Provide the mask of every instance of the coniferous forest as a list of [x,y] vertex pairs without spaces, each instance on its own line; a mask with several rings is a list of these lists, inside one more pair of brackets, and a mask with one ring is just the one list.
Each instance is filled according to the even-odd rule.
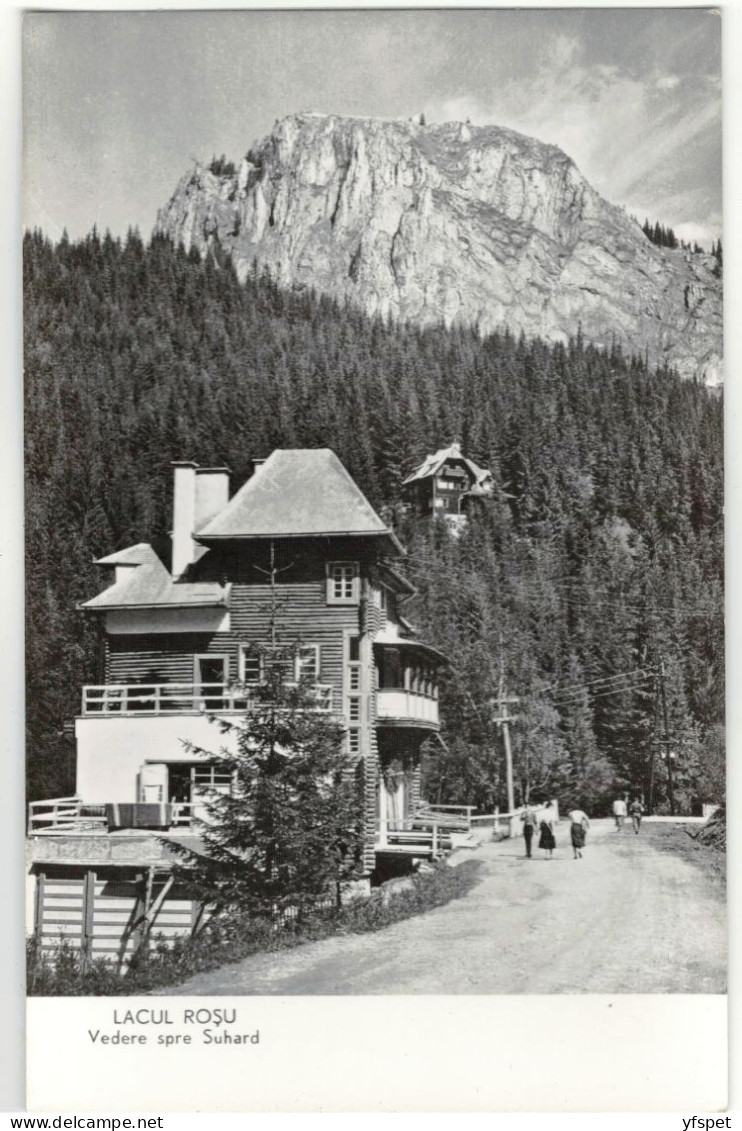
[[[30,796],[36,798],[74,793],[74,749],[64,724],[78,712],[80,685],[95,681],[96,627],[74,607],[103,586],[94,558],[169,531],[170,460],[229,465],[237,487],[250,472],[251,460],[279,447],[331,446],[410,551],[405,569],[419,591],[404,614],[450,657],[441,698],[445,751],[438,745],[426,757],[426,789],[429,800],[505,806],[502,737],[493,719],[498,693],[518,699],[510,708],[517,795],[579,803],[598,815],[618,788],[645,793],[657,811],[668,811],[666,730],[672,741],[676,807],[686,812],[707,800],[723,800],[723,465],[721,396],[666,370],[648,370],[642,359],[595,349],[580,340],[553,345],[500,333],[481,339],[474,330],[421,329],[373,320],[305,290],[285,291],[257,271],[242,285],[224,256],[202,258],[156,236],[146,244],[136,232],[121,241],[94,232],[78,243],[29,233],[24,246],[25,327],[28,751]],[[400,483],[424,456],[458,439],[470,458],[494,472],[495,496],[480,503],[458,540],[444,524],[418,519],[401,505]]]

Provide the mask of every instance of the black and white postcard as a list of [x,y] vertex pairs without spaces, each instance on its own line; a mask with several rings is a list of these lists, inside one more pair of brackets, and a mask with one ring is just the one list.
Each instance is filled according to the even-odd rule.
[[721,16],[715,8],[37,11],[23,16],[23,131],[29,1105],[35,1110],[302,1111],[717,1110],[725,1106],[727,970],[721,134]]

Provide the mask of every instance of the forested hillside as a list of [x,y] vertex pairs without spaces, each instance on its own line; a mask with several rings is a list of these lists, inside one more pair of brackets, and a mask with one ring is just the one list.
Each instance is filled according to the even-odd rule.
[[[27,236],[24,249],[26,394],[29,789],[34,798],[73,791],[73,750],[62,724],[78,711],[80,684],[93,679],[94,628],[74,607],[102,586],[93,558],[169,530],[169,460],[230,465],[238,486],[249,472],[250,460],[280,446],[332,446],[374,505],[388,508],[409,551],[408,571],[419,590],[406,615],[452,658],[441,701],[447,751],[430,752],[427,788],[433,799],[504,804],[501,746],[491,703],[501,687],[519,698],[511,731],[519,788],[599,807],[618,786],[647,790],[653,774],[657,805],[665,804],[667,773],[652,740],[663,732],[656,667],[664,662],[669,731],[677,741],[676,799],[685,807],[723,792],[722,402],[719,396],[668,371],[648,372],[641,361],[572,342],[567,347],[497,335],[387,325],[305,291],[284,292],[265,276],[239,283],[229,263],[185,253],[160,236],[145,244],[135,233],[122,243],[93,233],[81,242],[52,244],[38,232]],[[442,527],[417,520],[400,506],[400,481],[425,455],[458,437],[467,456],[492,469],[498,490],[479,508],[458,542]]]

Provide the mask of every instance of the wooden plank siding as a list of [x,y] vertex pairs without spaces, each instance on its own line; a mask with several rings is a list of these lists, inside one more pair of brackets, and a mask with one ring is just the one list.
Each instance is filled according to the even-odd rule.
[[[380,603],[377,570],[379,543],[373,539],[331,538],[275,541],[273,561],[269,542],[229,543],[212,547],[188,572],[187,581],[230,582],[229,632],[195,633],[107,634],[105,646],[105,683],[113,684],[193,683],[195,656],[220,655],[228,657],[228,682],[238,684],[240,647],[269,643],[274,597],[278,597],[276,623],[278,644],[319,645],[319,683],[332,685],[334,712],[348,716],[349,698],[360,699],[360,714],[350,726],[359,728],[358,762],[363,781],[365,812],[364,864],[369,873],[375,868],[379,779],[379,745],[376,729],[376,673],[372,644],[373,637],[384,628],[388,618]],[[327,603],[327,565],[335,561],[360,563],[360,602],[355,604]],[[361,637],[361,683],[351,690],[348,677],[348,637]],[[272,565],[280,571],[274,595],[265,575]]]
[[[239,675],[239,650],[241,645],[267,643],[270,631],[270,588],[266,585],[234,585],[231,593],[229,633],[183,633],[140,635],[109,635],[107,639],[105,677],[107,683],[135,683],[192,682],[194,678],[194,656],[202,654],[226,654],[229,658],[229,680],[237,682]],[[331,684],[339,702],[342,691],[343,667],[343,634],[347,631],[359,631],[359,606],[326,605],[324,581],[281,586],[278,590],[281,607],[278,618],[278,641],[288,645],[293,643],[318,644],[320,648],[320,682]]]
[[36,914],[36,933],[43,949],[47,950],[57,948],[64,937],[73,947],[78,948],[82,945],[85,907],[85,872],[71,873],[67,870],[61,874],[47,868],[41,875],[41,882],[37,891]]
[[[56,869],[47,867],[37,878],[36,933],[44,951],[54,951],[64,937],[74,949],[81,949],[90,960],[102,958],[120,965],[127,965],[141,940],[141,918],[144,912],[146,893],[146,874],[140,870],[106,869],[88,870],[68,867]],[[193,901],[182,898],[174,888],[157,914],[150,937],[153,943],[168,942],[191,933],[195,916]],[[153,898],[157,897],[164,881],[160,880],[153,887]]]

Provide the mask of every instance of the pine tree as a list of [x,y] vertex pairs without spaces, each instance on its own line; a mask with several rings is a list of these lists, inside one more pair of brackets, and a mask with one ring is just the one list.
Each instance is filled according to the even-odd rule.
[[264,671],[262,682],[245,689],[250,705],[240,722],[217,721],[218,730],[234,739],[233,753],[222,748],[217,755],[202,749],[190,750],[232,773],[230,793],[212,793],[206,803],[207,817],[197,823],[202,843],[198,852],[175,843],[170,846],[181,860],[174,868],[175,879],[197,900],[219,914],[238,910],[273,918],[293,908],[300,919],[330,901],[339,902],[346,886],[361,874],[362,808],[355,770],[343,748],[343,731],[330,715],[318,709],[316,692],[305,680],[295,684],[285,677],[296,655],[296,646],[280,646],[255,653]]
[[293,910],[299,920],[331,901],[339,905],[347,885],[362,874],[363,822],[361,783],[344,745],[343,730],[333,715],[321,709],[318,691],[308,676],[292,679],[301,645],[283,632],[280,623],[288,614],[278,594],[275,560],[271,549],[269,616],[269,643],[255,648],[251,657],[260,680],[243,688],[247,703],[246,714],[237,722],[214,719],[220,733],[230,735],[234,744],[216,755],[192,746],[189,751],[217,763],[232,776],[230,792],[212,792],[206,803],[207,817],[197,822],[202,844],[197,851],[173,841],[170,846],[181,862],[174,867],[174,877],[199,903],[217,913],[241,911],[273,919]]

